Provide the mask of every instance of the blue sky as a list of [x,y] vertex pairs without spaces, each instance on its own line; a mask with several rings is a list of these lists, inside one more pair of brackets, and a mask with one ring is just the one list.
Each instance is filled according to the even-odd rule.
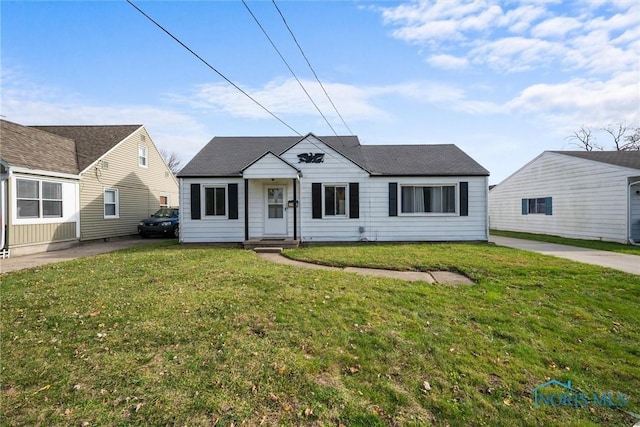
[[[544,150],[576,149],[566,138],[581,126],[599,127],[623,122],[634,127],[640,126],[640,7],[636,1],[410,1],[280,1],[276,2],[349,128],[366,144],[455,143],[491,171],[490,183],[498,183]],[[124,1],[5,1],[1,1],[1,115],[8,120],[26,125],[71,124],[144,124],[158,147],[177,152],[185,165],[213,136],[266,135],[294,135],[292,131],[251,102]],[[236,1],[135,1],[137,5],[212,65],[301,134],[332,135],[332,130],[317,112],[240,0]],[[270,0],[246,2],[339,135],[349,134],[320,88]],[[595,133],[602,145],[610,146],[605,134]]]

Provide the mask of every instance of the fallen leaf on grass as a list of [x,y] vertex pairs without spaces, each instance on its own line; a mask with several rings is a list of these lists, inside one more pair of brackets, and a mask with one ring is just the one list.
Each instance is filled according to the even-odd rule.
[[88,315],[91,317],[95,317],[99,315],[100,315],[100,311],[96,311],[92,312]]
[[503,401],[504,404],[508,406],[511,406],[511,399],[507,398],[506,397]]
[[44,386],[34,392],[33,394],[36,394],[42,391],[48,390],[48,389],[52,386],[48,384]]
[[425,393],[431,390],[431,387],[429,382],[424,380],[422,389],[423,393]]
[[347,372],[351,374],[355,374],[359,372],[360,372],[360,367],[361,366],[358,365],[354,366],[348,367]]
[[306,408],[304,412],[304,416],[307,417],[309,417],[313,415],[313,409],[309,408]]

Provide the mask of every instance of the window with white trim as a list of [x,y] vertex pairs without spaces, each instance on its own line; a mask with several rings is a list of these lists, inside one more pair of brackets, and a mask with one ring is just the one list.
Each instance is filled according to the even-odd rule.
[[138,150],[138,154],[139,166],[142,167],[148,167],[148,150],[146,146],[139,145]]
[[159,198],[159,204],[161,208],[165,208],[169,207],[169,197],[165,195],[160,195]]
[[205,187],[205,216],[226,216],[226,187]]
[[324,216],[346,216],[347,211],[346,206],[347,197],[346,194],[347,185],[324,185]]
[[104,218],[119,218],[119,193],[118,189],[104,189]]
[[58,218],[62,217],[62,184],[56,182],[22,179],[16,179],[17,218],[21,219],[32,218]]
[[455,185],[441,186],[401,186],[401,213],[456,213],[456,190]]

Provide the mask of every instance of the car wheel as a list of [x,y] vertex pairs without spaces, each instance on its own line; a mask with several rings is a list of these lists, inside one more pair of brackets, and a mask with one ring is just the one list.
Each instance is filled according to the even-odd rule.
[[179,225],[176,225],[173,229],[173,237],[175,238],[179,238]]

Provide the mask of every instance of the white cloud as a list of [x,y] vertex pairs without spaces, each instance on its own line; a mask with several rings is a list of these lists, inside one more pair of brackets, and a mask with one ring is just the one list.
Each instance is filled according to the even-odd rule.
[[2,95],[2,114],[6,120],[25,125],[92,125],[141,124],[146,127],[157,146],[171,152],[176,152],[184,162],[191,158],[211,136],[205,127],[192,118],[169,108],[164,108],[147,105],[93,105],[73,95],[65,94],[59,88],[39,86],[28,81],[16,70],[4,69],[2,73],[3,88]]
[[[199,85],[193,93],[186,96],[174,95],[174,100],[191,105],[195,108],[206,109],[228,113],[235,117],[240,117],[256,119],[269,118],[270,114],[237,90],[223,83]],[[303,116],[310,115],[317,116],[318,112],[297,82],[293,79],[271,81],[261,88],[242,88],[253,98],[276,115]],[[361,88],[344,84],[324,82],[324,86],[345,120],[380,119],[387,117],[386,113],[369,102],[371,95],[366,88]],[[316,81],[300,80],[323,113],[329,118],[337,117],[335,110]]]
[[623,122],[637,123],[640,118],[640,94],[638,90],[638,77],[636,72],[623,72],[606,81],[593,79],[577,78],[564,83],[554,84],[536,84],[529,87],[505,105],[514,112],[522,114],[532,113],[542,115],[559,123],[576,123],[595,124]]
[[467,67],[469,61],[465,58],[451,55],[443,54],[438,55],[433,55],[427,58],[427,62],[432,66],[437,68],[446,69],[459,69]]
[[539,39],[534,39],[519,37],[508,37],[485,43],[471,51],[470,55],[475,63],[486,64],[498,71],[509,72],[525,71],[551,61],[556,57],[561,56],[566,50],[559,44]]
[[583,24],[577,19],[569,17],[554,17],[538,24],[532,29],[531,33],[534,37],[543,38],[550,37],[554,38],[559,37],[563,37],[568,33],[575,29],[580,28]]
[[[615,73],[637,67],[638,47],[640,36],[637,30],[640,6],[631,1],[590,2],[585,4],[554,1],[522,1],[500,2],[493,0],[467,2],[419,0],[393,7],[378,8],[386,25],[392,27],[392,36],[409,43],[429,46],[430,57],[425,61],[434,67],[444,68],[462,64],[463,57],[477,65],[488,65],[496,71],[520,72],[546,68],[553,64],[563,63],[570,70],[583,70],[594,74]],[[459,60],[455,63],[446,61],[453,48],[457,49],[454,54]]]

